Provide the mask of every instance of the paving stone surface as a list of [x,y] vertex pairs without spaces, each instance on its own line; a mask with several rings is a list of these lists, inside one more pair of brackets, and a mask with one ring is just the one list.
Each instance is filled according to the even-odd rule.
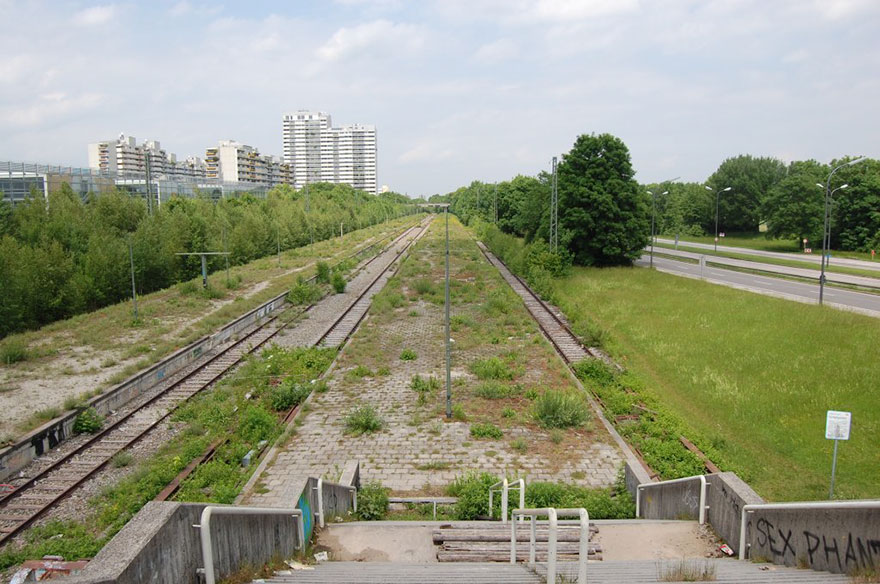
[[[570,444],[557,460],[549,460],[538,450],[518,451],[510,446],[517,437],[549,443],[550,435],[539,428],[508,427],[502,440],[476,439],[470,435],[469,422],[445,421],[443,388],[439,390],[427,406],[417,404],[417,393],[409,386],[414,375],[445,380],[443,307],[421,300],[395,308],[393,318],[366,318],[346,351],[361,356],[378,350],[386,356],[389,374],[359,378],[352,374],[358,359],[342,357],[325,394],[313,394],[296,435],[263,472],[256,489],[244,498],[250,505],[280,505],[290,503],[308,475],[336,481],[347,461],[359,460],[362,481],[379,481],[397,493],[418,492],[439,492],[442,487],[469,470],[523,476],[528,481],[540,480],[569,482],[591,487],[610,486],[624,457],[608,436],[598,432],[589,435],[591,439]],[[354,436],[345,433],[345,417],[358,404],[372,404],[386,423],[379,433]],[[469,349],[470,357],[456,350],[452,378],[474,377],[463,365],[486,351],[480,346]],[[418,357],[413,361],[399,360],[402,348],[412,349]],[[433,258],[415,258],[416,261],[437,261]]]

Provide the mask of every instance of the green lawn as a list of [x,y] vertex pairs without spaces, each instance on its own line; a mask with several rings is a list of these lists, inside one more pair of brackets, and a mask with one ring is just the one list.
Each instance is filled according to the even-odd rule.
[[[793,240],[769,239],[762,233],[732,233],[718,240],[719,246],[738,247],[765,251],[797,253],[802,252],[801,244]],[[871,261],[871,254],[861,252],[832,250],[833,257],[867,260]],[[693,242],[705,244],[714,244],[714,235],[707,236],[679,236],[679,242]],[[821,255],[821,241],[810,242],[814,254]],[[675,234],[658,234],[658,236],[667,239],[675,239]]]
[[647,390],[683,420],[690,438],[722,455],[727,470],[736,471],[763,496],[771,500],[827,499],[830,476],[832,443],[823,437],[827,409],[853,411],[852,440],[840,444],[835,494],[841,498],[880,498],[880,410],[876,406],[880,365],[876,354],[880,320],[827,308],[785,301],[647,270],[621,268],[617,269],[575,269],[571,276],[557,283],[557,301],[579,330],[600,330],[606,346],[618,361],[644,380]]

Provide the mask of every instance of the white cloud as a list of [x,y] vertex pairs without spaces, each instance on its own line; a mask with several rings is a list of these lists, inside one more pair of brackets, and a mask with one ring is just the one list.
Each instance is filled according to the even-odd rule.
[[814,0],[814,6],[825,17],[832,20],[840,20],[850,18],[861,13],[872,11],[877,11],[878,7],[876,0]]
[[74,15],[73,22],[78,25],[85,26],[97,26],[105,24],[111,21],[115,17],[117,10],[116,5],[105,5],[103,6],[95,6],[81,11]]
[[493,65],[510,59],[514,57],[518,54],[518,48],[514,42],[509,39],[504,38],[481,46],[474,55],[474,60],[482,64]]
[[420,27],[406,24],[395,24],[387,20],[382,19],[350,28],[346,27],[337,30],[327,42],[317,50],[317,54],[322,58],[329,61],[337,61],[353,56],[374,52],[395,54],[406,53],[420,49],[423,45],[425,33]]
[[621,14],[633,12],[639,10],[639,0],[538,0],[531,8],[530,15],[541,20],[567,22],[586,20],[604,16]]
[[184,0],[177,3],[168,11],[173,16],[181,16],[192,12],[193,8],[189,1]]
[[97,93],[87,93],[71,97],[62,92],[53,92],[41,95],[38,100],[25,106],[0,108],[0,122],[12,126],[38,126],[57,119],[63,116],[68,116],[96,110],[104,101],[104,97]]

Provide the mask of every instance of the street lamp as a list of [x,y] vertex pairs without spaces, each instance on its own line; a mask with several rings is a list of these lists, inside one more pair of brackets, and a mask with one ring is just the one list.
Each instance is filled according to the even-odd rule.
[[[716,192],[716,202],[715,225],[715,238],[714,242],[715,252],[717,255],[718,232],[719,200],[721,192],[726,192],[730,191],[733,187],[728,187]],[[707,186],[704,187],[710,191],[714,191],[713,187]]]
[[[650,259],[650,267],[653,268],[653,253],[655,234],[655,218],[656,196],[654,192],[647,190],[646,192],[652,196],[652,204],[651,227],[651,236]],[[662,196],[668,194],[668,190],[659,194]]]
[[[860,158],[841,164],[834,168],[830,173],[824,186],[825,192],[825,201],[823,231],[823,242],[821,264],[819,299],[819,304],[823,305],[824,287],[825,280],[826,256],[827,250],[830,246],[830,203],[833,193],[848,186],[848,183],[832,191],[830,188],[831,179],[836,172],[840,169],[866,160],[865,156]],[[818,182],[818,186],[823,187]]]

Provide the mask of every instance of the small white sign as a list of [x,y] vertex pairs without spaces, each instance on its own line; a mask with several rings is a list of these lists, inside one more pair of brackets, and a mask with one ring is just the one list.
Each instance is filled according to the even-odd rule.
[[833,440],[849,440],[851,421],[851,412],[829,410],[827,413],[825,438]]

